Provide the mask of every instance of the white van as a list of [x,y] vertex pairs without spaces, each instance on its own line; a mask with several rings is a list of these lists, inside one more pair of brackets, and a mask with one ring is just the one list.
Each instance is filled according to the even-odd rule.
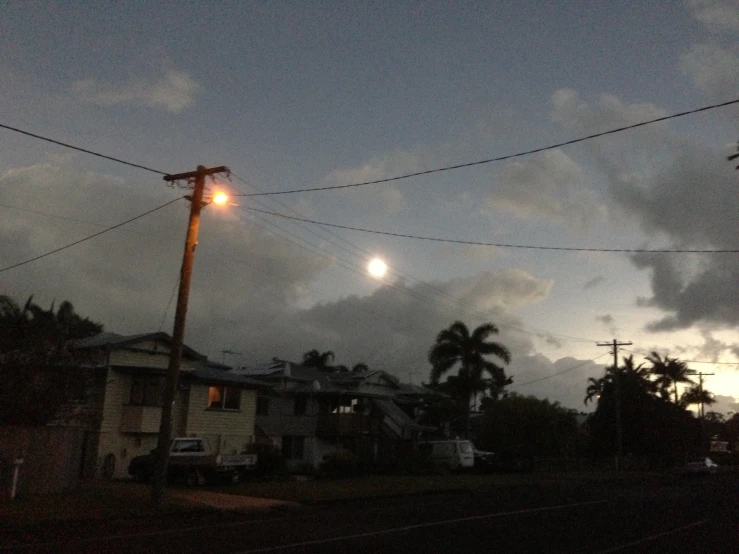
[[434,464],[442,466],[452,470],[471,468],[474,466],[474,448],[472,443],[468,440],[445,440],[441,441],[430,441],[419,444],[419,449],[422,453],[426,453]]

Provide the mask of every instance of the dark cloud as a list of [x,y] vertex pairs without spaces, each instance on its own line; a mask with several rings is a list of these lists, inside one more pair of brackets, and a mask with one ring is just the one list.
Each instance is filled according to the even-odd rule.
[[[739,196],[736,192],[736,176],[723,151],[675,136],[664,126],[652,126],[628,137],[608,142],[607,146],[591,143],[588,151],[608,179],[609,193],[625,217],[635,221],[654,241],[668,240],[672,249],[739,249]],[[666,331],[702,323],[732,326],[739,322],[739,263],[736,254],[675,255],[643,253],[632,256],[633,265],[650,273],[653,295],[640,301],[640,305],[660,308],[666,316],[649,324],[650,331]],[[590,133],[618,123],[623,124],[656,116],[664,112],[651,104],[627,105],[614,97],[606,96],[591,106],[572,91],[560,91],[553,96],[554,119],[569,127]]]
[[597,275],[599,276],[594,277],[586,282],[583,286],[583,290],[587,290],[596,287],[605,281],[605,278],[601,275]]
[[614,335],[617,333],[617,328],[614,322],[614,317],[610,314],[603,314],[605,315],[596,316],[595,320],[599,322],[608,330],[609,334]]

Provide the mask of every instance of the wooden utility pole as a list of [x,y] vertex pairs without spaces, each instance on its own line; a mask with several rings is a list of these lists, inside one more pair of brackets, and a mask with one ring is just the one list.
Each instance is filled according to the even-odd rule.
[[614,360],[615,405],[616,427],[616,450],[615,465],[618,472],[621,468],[621,459],[623,455],[623,434],[621,412],[621,402],[620,377],[618,367],[618,347],[632,345],[632,342],[619,342],[615,339],[611,342],[597,343],[598,346],[605,346],[612,347]]
[[164,180],[170,182],[185,180],[193,184],[193,193],[187,197],[191,202],[191,208],[182,264],[170,355],[165,384],[162,394],[161,420],[156,451],[156,456],[151,485],[151,497],[155,506],[161,506],[167,475],[167,469],[172,431],[172,418],[179,374],[184,337],[189,294],[195,250],[197,243],[201,210],[209,202],[203,202],[206,176],[227,172],[228,168],[222,166],[209,169],[199,165],[195,171],[164,176]]
[[700,417],[704,419],[704,403],[702,402],[703,392],[703,377],[706,376],[716,375],[713,373],[704,373],[697,371],[691,370],[687,372],[690,375],[699,375],[699,390],[701,395],[701,399],[699,411]]

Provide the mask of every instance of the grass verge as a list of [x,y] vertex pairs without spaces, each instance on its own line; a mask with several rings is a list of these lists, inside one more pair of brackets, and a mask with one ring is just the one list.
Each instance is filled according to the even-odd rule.
[[598,472],[539,473],[523,474],[492,474],[488,475],[466,474],[412,476],[370,476],[350,478],[296,480],[268,482],[246,482],[235,485],[211,488],[211,490],[228,494],[260,497],[291,501],[307,504],[367,498],[458,491],[471,491],[492,488],[524,486],[564,486],[571,485],[644,482],[661,478],[661,474],[641,472],[618,473],[617,472]]
[[0,500],[0,525],[5,526],[31,525],[46,522],[59,522],[77,520],[117,519],[139,517],[156,514],[204,510],[202,505],[175,498],[168,497],[160,509],[155,509],[150,500],[150,490],[148,486],[127,482],[93,481],[85,484],[77,490],[59,494],[18,497],[13,501],[6,499]]

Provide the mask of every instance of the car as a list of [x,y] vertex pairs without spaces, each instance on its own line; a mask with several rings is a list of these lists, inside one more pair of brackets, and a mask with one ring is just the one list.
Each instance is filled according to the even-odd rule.
[[493,452],[477,450],[475,447],[473,451],[474,459],[474,468],[476,471],[485,473],[494,471],[496,468],[496,456]]
[[692,474],[715,474],[718,470],[719,466],[709,458],[707,457],[699,460],[689,462],[685,464],[684,469],[685,473]]

